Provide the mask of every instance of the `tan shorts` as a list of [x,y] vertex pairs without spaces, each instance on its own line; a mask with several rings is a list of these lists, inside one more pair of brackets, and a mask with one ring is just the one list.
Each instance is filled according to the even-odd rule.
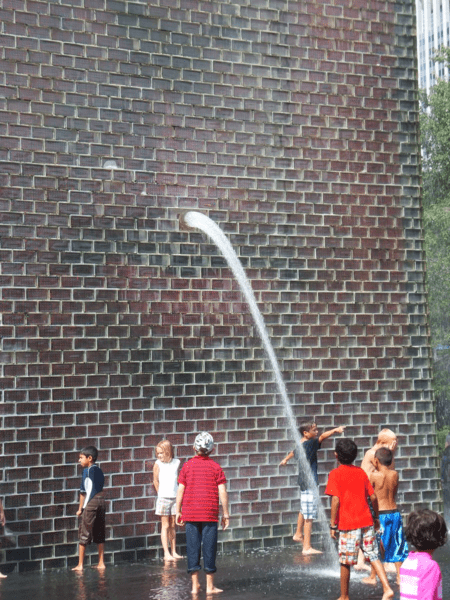
[[84,546],[88,545],[92,542],[99,544],[105,542],[105,517],[106,509],[105,500],[102,495],[97,494],[95,497],[90,500],[82,512],[81,521],[79,528],[79,543]]
[[176,515],[176,498],[170,498],[158,497],[157,500],[155,513],[159,516],[167,516]]

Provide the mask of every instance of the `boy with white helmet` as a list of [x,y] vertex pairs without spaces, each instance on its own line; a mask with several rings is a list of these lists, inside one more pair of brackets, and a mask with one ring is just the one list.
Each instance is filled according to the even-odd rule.
[[223,513],[221,523],[224,531],[229,525],[228,497],[225,485],[226,479],[221,467],[209,457],[214,447],[213,437],[208,432],[201,432],[196,437],[194,444],[196,455],[183,465],[178,480],[179,484],[176,501],[176,523],[181,526],[186,525],[186,536],[188,567],[188,573],[192,573],[192,593],[197,594],[200,589],[198,573],[201,568],[200,563],[201,552],[203,552],[204,570],[206,574],[207,594],[214,594],[224,591],[214,586],[214,574],[216,570],[215,562],[217,549],[217,540],[219,513],[219,498],[222,505]]

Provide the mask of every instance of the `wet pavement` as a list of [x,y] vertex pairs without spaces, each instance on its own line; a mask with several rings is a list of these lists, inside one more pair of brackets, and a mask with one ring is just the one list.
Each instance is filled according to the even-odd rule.
[[[144,563],[128,563],[109,567],[102,573],[88,566],[81,575],[69,570],[51,570],[41,573],[10,573],[6,579],[0,580],[0,600],[187,600],[192,598],[190,591],[190,577],[186,572],[186,560],[166,564],[163,560]],[[302,600],[336,600],[339,595],[339,565],[327,566],[324,556],[303,557],[299,547],[220,556],[217,561],[218,569],[214,583],[225,591],[216,597],[225,600],[278,600],[282,598]],[[381,599],[381,586],[374,587],[361,584],[363,574],[352,571],[350,594],[353,600],[364,600]],[[444,583],[444,600],[450,599],[450,546],[436,551],[435,557],[441,567]],[[389,574],[389,579],[398,599],[399,593],[394,574]],[[201,600],[207,596],[202,590],[197,598]],[[200,579],[204,583],[203,572]]]

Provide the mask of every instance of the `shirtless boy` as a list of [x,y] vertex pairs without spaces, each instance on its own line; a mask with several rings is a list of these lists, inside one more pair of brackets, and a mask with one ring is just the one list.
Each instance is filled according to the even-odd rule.
[[[393,452],[387,448],[381,447],[376,450],[373,461],[375,469],[370,473],[369,478],[378,500],[381,539],[384,547],[384,563],[395,563],[397,574],[397,583],[400,584],[400,567],[408,555],[408,548],[406,540],[403,534],[402,518],[397,508],[395,498],[398,486],[398,473],[391,468],[393,460]],[[363,579],[363,583],[376,584],[376,574],[373,568],[370,577]]]
[[[385,428],[379,432],[377,441],[374,446],[365,453],[361,466],[368,476],[375,470],[374,459],[376,451],[380,448],[384,447],[390,449],[394,454],[397,447],[397,436],[392,430]],[[358,562],[354,568],[357,570],[371,569],[365,564],[363,553],[359,551]],[[390,467],[390,469],[395,469],[394,458]],[[391,569],[387,568],[387,572]]]

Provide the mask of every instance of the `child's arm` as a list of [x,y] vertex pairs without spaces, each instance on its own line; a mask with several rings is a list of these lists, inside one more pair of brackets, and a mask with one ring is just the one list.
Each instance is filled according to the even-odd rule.
[[370,498],[374,514],[374,526],[377,531],[380,527],[379,516],[379,511],[378,500],[376,495],[375,493],[370,496]]
[[294,456],[294,451],[291,451],[279,464],[279,466],[285,466],[289,460],[291,460]]
[[219,496],[222,507],[223,514],[222,519],[222,529],[224,530],[228,528],[229,524],[228,496],[225,484],[220,484],[218,487]]
[[177,494],[176,499],[176,523],[181,526],[185,525],[184,524],[181,517],[181,507],[185,489],[184,485],[180,483],[178,486]]
[[345,426],[341,426],[324,432],[320,435],[318,439],[320,444],[323,440],[324,440],[336,433],[343,433],[345,428]]
[[336,532],[337,530],[336,523],[340,502],[339,497],[335,496],[332,496],[331,504],[330,527],[330,533],[332,538],[336,540]]
[[82,514],[83,508],[84,503],[86,495],[85,493],[80,492],[80,498],[79,507],[76,513],[77,516],[79,516]]
[[159,470],[160,472],[159,466],[156,462],[153,467],[153,484],[157,492],[159,491]]

